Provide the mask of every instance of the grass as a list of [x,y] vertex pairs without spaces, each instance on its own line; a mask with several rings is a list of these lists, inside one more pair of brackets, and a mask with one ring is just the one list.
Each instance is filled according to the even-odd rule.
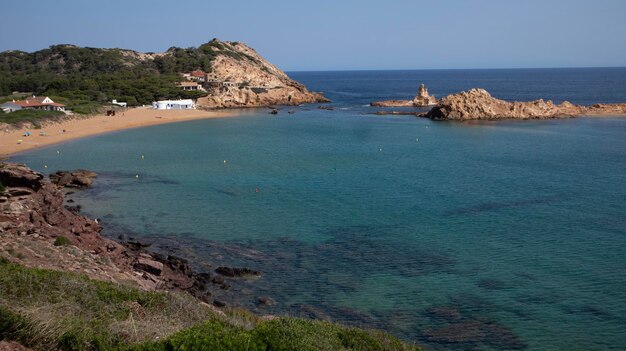
[[62,236],[60,236],[56,238],[53,244],[55,246],[67,246],[72,244],[70,240],[66,237]]
[[346,327],[328,322],[289,318],[262,319],[244,310],[232,309],[222,313],[186,294],[142,291],[123,285],[91,280],[83,275],[22,267],[0,257],[0,339],[13,340],[36,350],[165,351],[186,350],[277,350],[420,350],[416,347],[408,345],[383,332]]
[[42,122],[48,120],[58,119],[66,114],[62,112],[58,111],[32,110],[19,110],[9,113],[0,113],[0,123],[14,124],[31,123],[36,127]]

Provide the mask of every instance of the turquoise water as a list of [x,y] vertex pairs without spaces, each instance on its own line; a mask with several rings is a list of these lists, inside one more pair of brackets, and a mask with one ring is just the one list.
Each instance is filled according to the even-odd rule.
[[[301,107],[292,115],[269,116],[265,110],[234,118],[194,121],[118,132],[75,141],[14,157],[38,170],[85,168],[101,173],[95,188],[75,195],[87,214],[103,219],[106,235],[131,234],[150,238],[156,245],[192,257],[197,268],[215,264],[243,265],[263,271],[263,277],[240,287],[240,304],[264,312],[333,318],[348,323],[383,328],[401,337],[437,349],[625,350],[626,344],[626,118],[586,118],[559,120],[468,123],[439,123],[412,117],[383,117],[364,115],[368,89],[374,91],[378,77],[336,73],[337,82],[323,84],[328,73],[307,73],[297,78],[332,96],[338,109],[332,112]],[[275,307],[255,307],[253,299],[266,294],[278,301]],[[500,83],[491,89],[505,96],[511,88]],[[569,72],[572,81],[588,82],[587,72],[579,72],[583,79]],[[617,100],[625,93],[612,90],[605,100]],[[624,70],[618,70],[616,84],[624,88]],[[403,86],[406,75],[393,79],[393,86]],[[430,73],[435,81],[446,81],[446,74]],[[575,84],[569,88],[575,98],[582,88]],[[410,85],[395,95],[410,94]],[[512,73],[499,74],[505,83]],[[603,79],[604,70],[592,77]],[[380,95],[389,94],[382,84]]]

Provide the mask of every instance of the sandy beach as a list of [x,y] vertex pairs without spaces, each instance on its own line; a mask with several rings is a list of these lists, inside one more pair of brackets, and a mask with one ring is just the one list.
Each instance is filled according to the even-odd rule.
[[[23,129],[8,131],[0,131],[0,157],[5,157],[17,153],[40,147],[75,139],[119,130],[169,123],[199,119],[231,117],[240,115],[242,111],[232,110],[206,111],[200,110],[157,110],[144,107],[128,109],[113,116],[97,115],[91,118],[73,119],[60,122],[46,123],[42,129]],[[26,131],[30,131],[30,136],[23,136]]]

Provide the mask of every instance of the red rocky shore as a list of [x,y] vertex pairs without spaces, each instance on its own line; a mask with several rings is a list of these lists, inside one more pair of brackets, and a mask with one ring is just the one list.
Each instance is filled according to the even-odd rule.
[[212,292],[219,288],[221,292],[229,289],[233,279],[251,275],[256,276],[262,273],[248,268],[218,267],[212,272],[194,273],[185,259],[171,255],[165,255],[149,252],[144,245],[138,242],[117,242],[101,236],[102,227],[97,220],[88,218],[79,213],[80,207],[67,204],[65,194],[77,188],[89,187],[97,174],[83,170],[53,173],[49,179],[23,165],[8,163],[0,163],[0,182],[5,188],[0,194],[0,255],[24,266],[82,273],[93,279],[129,284],[145,290],[178,290],[187,291],[206,302],[223,308],[225,303],[212,297]]

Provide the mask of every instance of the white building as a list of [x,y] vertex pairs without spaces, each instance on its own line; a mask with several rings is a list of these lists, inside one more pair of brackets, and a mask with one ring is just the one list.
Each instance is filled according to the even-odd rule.
[[27,98],[23,100],[7,102],[0,105],[0,109],[5,112],[12,112],[23,109],[35,109],[39,110],[60,111],[65,111],[65,105],[52,101],[49,97],[39,97],[33,96]]
[[125,108],[127,107],[127,103],[125,102],[119,102],[115,99],[114,98],[111,102],[112,105],[117,105]]
[[195,103],[190,99],[183,100],[166,100],[153,102],[152,105],[154,109],[163,110],[178,110],[195,109]]
[[204,90],[200,83],[194,82],[178,82],[176,83],[175,83],[178,87],[183,89],[184,90],[191,91]]

